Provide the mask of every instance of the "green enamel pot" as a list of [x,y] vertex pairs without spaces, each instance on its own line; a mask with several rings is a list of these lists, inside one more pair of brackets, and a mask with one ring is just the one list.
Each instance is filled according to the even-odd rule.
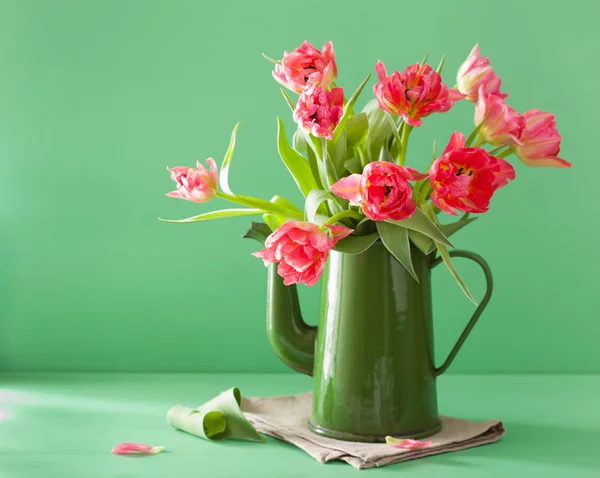
[[415,280],[378,240],[365,252],[353,255],[332,251],[323,279],[320,322],[318,327],[310,327],[302,320],[296,286],[285,286],[274,265],[269,267],[267,329],[270,342],[278,356],[291,368],[314,377],[312,414],[306,425],[314,432],[322,436],[349,441],[382,442],[386,436],[420,438],[432,435],[441,429],[442,424],[438,414],[436,380],[450,365],[489,301],[492,290],[491,272],[483,258],[471,252],[456,250],[450,252],[451,256],[471,259],[483,268],[487,284],[486,294],[447,358],[438,368],[435,364],[432,308],[431,270],[442,260],[412,249],[413,264],[419,280]]

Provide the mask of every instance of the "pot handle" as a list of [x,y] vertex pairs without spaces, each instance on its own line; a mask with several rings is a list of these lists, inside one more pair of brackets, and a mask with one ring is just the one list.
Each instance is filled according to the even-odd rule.
[[[488,264],[482,257],[475,253],[463,250],[453,250],[448,253],[453,257],[463,257],[474,261],[481,267],[485,275],[487,289],[484,297],[480,303],[446,359],[441,366],[434,369],[435,376],[439,376],[446,371],[454,359],[484,310],[490,299],[493,287],[493,281],[491,271]],[[442,262],[442,258],[440,256],[431,263],[432,269]]]

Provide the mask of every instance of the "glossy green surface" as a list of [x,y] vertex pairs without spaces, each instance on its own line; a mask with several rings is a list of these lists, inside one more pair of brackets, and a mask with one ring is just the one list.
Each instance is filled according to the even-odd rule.
[[[364,476],[401,476],[405,478],[597,478],[600,467],[600,409],[597,405],[600,394],[600,376],[478,376],[444,375],[438,380],[440,412],[444,414],[477,420],[502,419],[508,431],[500,442],[491,445],[360,472],[343,463],[320,464],[302,450],[270,438],[266,444],[243,442],[210,442],[170,429],[165,418],[170,407],[176,404],[199,405],[235,384],[245,396],[271,396],[304,392],[311,388],[310,377],[294,374],[124,375],[89,374],[0,376],[0,478],[181,478],[200,477],[223,478],[334,478]],[[166,446],[167,452],[151,457],[133,458],[110,455],[111,447],[123,441],[134,441]]]
[[[476,42],[491,59],[512,106],[521,111],[534,107],[555,113],[563,142],[562,156],[575,164],[573,170],[533,169],[514,163],[518,177],[493,197],[490,212],[451,239],[458,248],[479,252],[491,265],[496,283],[494,299],[453,365],[450,373],[600,372],[598,271],[600,256],[594,247],[600,232],[596,209],[600,163],[594,154],[600,96],[598,55],[600,2],[593,0],[552,1],[536,0],[432,0],[410,3],[398,0],[305,0],[301,2],[274,0],[0,0],[0,371],[283,371],[289,370],[275,358],[264,333],[266,271],[252,253],[257,244],[240,240],[252,217],[185,225],[163,224],[157,218],[182,218],[227,206],[221,199],[203,206],[164,197],[173,186],[165,167],[191,164],[211,156],[221,163],[234,124],[242,122],[228,179],[234,192],[269,198],[278,193],[301,205],[299,192],[278,157],[276,146],[276,116],[281,116],[291,137],[292,117],[261,51],[275,59],[307,39],[319,47],[329,39],[334,43],[339,69],[338,84],[351,93],[369,73],[373,74],[356,107],[361,108],[372,95],[375,62],[382,60],[391,72],[421,60],[428,51],[433,67],[445,52],[444,80],[453,86],[456,70]],[[473,126],[473,104],[460,102],[448,113],[429,116],[411,135],[406,164],[423,171],[429,163],[434,139],[440,154],[455,129],[468,134]],[[445,357],[474,309],[446,271],[437,270],[433,280],[437,357]],[[483,281],[478,266],[455,261],[475,297],[483,297]],[[313,325],[318,321],[319,288],[300,290],[305,318]]]
[[[437,410],[436,377],[447,368],[485,306],[491,293],[491,284],[485,299],[444,365],[438,370],[435,365],[430,268],[439,264],[413,247],[412,260],[418,283],[379,241],[362,254],[352,255],[332,251],[323,284],[321,319],[318,330],[314,374],[313,411],[309,426],[316,433],[335,438],[359,441],[383,441],[387,435],[417,438],[429,436],[441,428]],[[458,251],[454,254],[470,257],[470,253]],[[479,258],[486,269],[486,275],[491,280],[485,261]],[[289,316],[280,319],[289,321]]]

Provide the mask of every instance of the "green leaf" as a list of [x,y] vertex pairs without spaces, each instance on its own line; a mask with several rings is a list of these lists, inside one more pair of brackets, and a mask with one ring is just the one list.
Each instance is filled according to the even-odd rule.
[[370,234],[362,236],[356,235],[351,235],[342,239],[336,244],[335,249],[336,251],[349,254],[359,254],[367,250],[379,237],[379,233],[375,232]]
[[445,63],[446,55],[443,55],[437,68],[436,71],[439,75],[441,75]]
[[408,230],[409,237],[412,242],[423,254],[428,255],[435,250],[435,245],[434,241],[427,236],[419,232],[412,230]]
[[348,119],[345,130],[346,130],[347,140],[349,148],[363,144],[367,138],[369,127],[368,117],[366,113],[361,113]]
[[367,113],[369,133],[366,140],[367,163],[377,160],[383,145],[389,140],[393,133],[391,126],[384,111],[380,109],[377,100],[370,100],[362,111]]
[[345,169],[351,173],[360,174],[361,174],[363,169],[359,159],[355,157],[352,157],[344,163]]
[[465,142],[465,147],[470,147],[484,125],[489,115],[489,111],[488,113],[484,118],[474,129],[468,137]]
[[244,416],[240,408],[241,396],[239,389],[234,387],[224,392],[196,409],[180,405],[172,406],[167,415],[167,421],[170,426],[196,436],[211,440],[221,440],[234,438],[262,442],[266,442],[250,422]]
[[290,147],[286,135],[284,126],[282,120],[278,117],[278,149],[280,156],[302,193],[307,196],[312,189],[316,189],[317,185],[308,162],[302,155]]
[[286,222],[286,218],[280,215],[276,214],[272,214],[268,213],[269,214],[263,214],[263,220],[265,221],[272,231],[274,231],[279,228],[282,224]]
[[269,61],[275,64],[281,64],[281,62],[280,60],[276,60],[272,58],[267,56],[266,54],[262,53],[262,56]]
[[313,223],[315,222],[315,217],[317,213],[319,206],[324,202],[333,197],[330,193],[320,189],[313,189],[306,198],[304,215],[306,221]]
[[228,177],[229,169],[233,154],[235,146],[236,134],[239,127],[241,123],[237,123],[234,128],[232,132],[230,142],[222,163],[220,173],[220,184],[222,191],[228,194],[233,195],[228,183]]
[[329,141],[327,144],[328,148],[328,152],[332,162],[335,169],[335,176],[338,178],[344,174],[345,170],[344,164],[347,158],[347,144],[346,133],[344,130],[336,143]]
[[[390,126],[392,130],[393,136],[398,146],[401,147],[402,141],[400,137],[399,131],[398,127],[395,122],[394,119],[390,113],[386,111],[385,113],[388,120],[390,124]],[[405,122],[401,122],[401,127],[403,127]]]
[[277,195],[276,195],[271,198],[270,202],[277,205],[289,210],[292,211],[302,214],[303,212],[302,210],[297,207],[297,206],[287,199],[281,196]]
[[164,222],[177,223],[191,223],[224,218],[262,214],[263,210],[259,209],[239,208],[232,209],[229,209],[213,211],[201,214],[201,215],[179,220],[158,219]]
[[310,169],[314,179],[319,189],[323,189],[323,185],[327,178],[326,179],[325,173],[322,169],[316,155],[314,151],[311,147],[307,147],[307,156]]
[[280,90],[292,112],[294,112],[296,108],[296,106],[287,93],[284,89],[280,89]]
[[246,238],[253,239],[264,245],[267,238],[273,231],[271,229],[267,224],[263,223],[251,222],[251,226],[241,238]]
[[418,283],[418,278],[414,269],[411,258],[410,242],[408,236],[408,230],[403,227],[399,227],[388,222],[377,221],[376,223],[378,232],[384,245],[389,251],[405,268]]
[[472,218],[463,219],[449,224],[441,225],[439,227],[446,237],[449,237],[477,219],[477,217],[470,217]]
[[418,207],[410,218],[402,220],[387,220],[388,223],[404,227],[408,229],[415,230],[422,233],[436,241],[449,247],[454,247],[448,240],[446,236],[442,233],[436,224]]
[[337,141],[346,123],[352,114],[353,108],[364,87],[370,79],[371,75],[370,73],[366,78],[356,90],[350,98],[344,108],[344,111],[342,117],[339,122],[334,131],[332,141],[335,142]]
[[458,273],[454,267],[449,253],[447,248],[443,244],[436,243],[437,248],[443,261],[467,297],[476,305],[478,305],[472,296]]

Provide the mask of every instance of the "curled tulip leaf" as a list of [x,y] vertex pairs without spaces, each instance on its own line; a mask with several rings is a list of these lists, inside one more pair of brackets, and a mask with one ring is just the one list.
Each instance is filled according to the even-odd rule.
[[436,243],[436,246],[441,257],[443,261],[462,290],[465,294],[473,303],[473,304],[478,305],[477,303],[469,291],[466,285],[455,268],[452,262],[451,257],[449,253],[447,248],[442,244]]
[[180,405],[172,407],[167,414],[167,421],[170,426],[196,436],[210,440],[221,440],[235,438],[253,441],[264,442],[264,440],[254,427],[245,417],[240,409],[241,397],[240,390],[234,387],[222,393],[198,408],[192,408]]
[[410,450],[415,449],[421,449],[426,448],[430,446],[432,442],[430,441],[422,441],[411,439],[402,439],[394,438],[390,436],[386,436],[385,440],[387,444],[395,448],[402,449]]
[[227,150],[221,167],[220,176],[220,184],[222,191],[229,195],[233,195],[228,183],[228,174],[230,165],[233,155],[235,147],[236,136],[240,123],[237,123],[234,128],[231,135],[230,143]]
[[401,220],[387,220],[386,222],[413,230],[417,231],[448,247],[454,247],[448,240],[446,236],[442,233],[438,226],[429,218],[425,212],[419,208],[417,208],[411,217]]
[[111,453],[118,455],[153,455],[161,452],[166,448],[163,446],[152,446],[144,444],[132,442],[124,442],[117,445],[112,449]]

